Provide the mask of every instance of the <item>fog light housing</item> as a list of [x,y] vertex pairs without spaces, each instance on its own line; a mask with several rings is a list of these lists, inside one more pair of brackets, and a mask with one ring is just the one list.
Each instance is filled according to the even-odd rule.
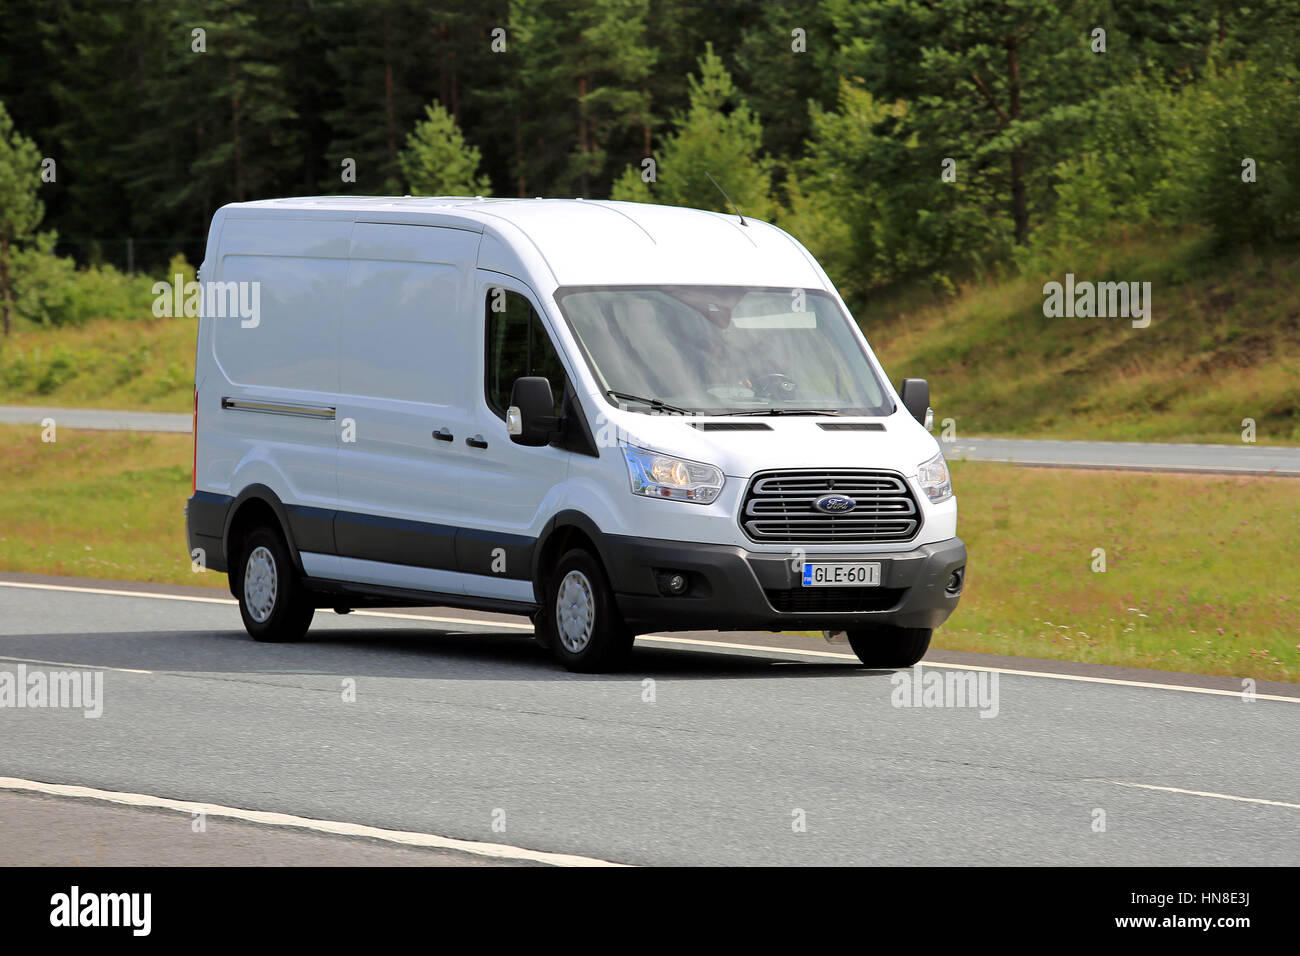
[[674,597],[683,596],[690,590],[690,580],[687,574],[683,572],[670,570],[663,570],[656,574],[657,585],[662,595]]
[[949,575],[945,587],[946,594],[953,595],[961,592],[964,582],[964,567],[953,570]]

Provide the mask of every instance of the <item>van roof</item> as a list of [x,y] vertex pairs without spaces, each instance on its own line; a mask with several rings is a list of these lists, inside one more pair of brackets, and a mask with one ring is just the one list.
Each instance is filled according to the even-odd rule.
[[325,219],[439,225],[472,230],[495,236],[510,246],[529,246],[544,259],[558,285],[661,283],[751,285],[821,288],[829,285],[811,256],[792,237],[771,224],[746,217],[744,226],[736,215],[675,206],[599,200],[460,197],[379,197],[323,196],[264,200],[224,206],[225,214],[239,218],[289,212],[295,217],[318,216]]

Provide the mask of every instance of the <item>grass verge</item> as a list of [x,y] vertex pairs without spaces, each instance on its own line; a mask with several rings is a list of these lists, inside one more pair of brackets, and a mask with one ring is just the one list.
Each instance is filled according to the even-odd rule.
[[188,413],[192,406],[196,325],[195,319],[125,320],[102,319],[76,327],[47,328],[21,324],[7,339],[0,338],[0,404],[75,407]]
[[0,570],[225,587],[225,574],[191,572],[185,536],[183,509],[190,490],[192,444],[189,435],[83,431],[60,428],[53,443],[43,443],[39,426],[0,426],[0,479],[5,493],[0,498]]
[[1295,542],[1300,540],[1300,486],[1296,479],[1043,469],[990,463],[954,462],[952,468],[959,501],[960,532],[971,553],[966,592],[958,611],[936,635],[935,646],[954,649],[1298,682],[1300,678],[1300,598],[1295,591]]

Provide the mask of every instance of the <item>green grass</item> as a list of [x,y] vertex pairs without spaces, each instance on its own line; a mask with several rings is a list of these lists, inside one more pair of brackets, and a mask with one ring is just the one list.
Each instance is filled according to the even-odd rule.
[[192,407],[196,319],[97,320],[78,327],[18,327],[7,339],[0,336],[0,404],[99,408],[189,413]]
[[[1300,541],[1300,486],[1295,480],[1036,469],[988,463],[957,462],[952,465],[960,503],[962,535],[971,551],[966,593],[956,614],[935,636],[935,647],[1300,682],[1300,599],[1295,592],[1295,542]],[[61,430],[55,444],[42,444],[38,427],[0,427],[0,570],[225,587],[225,574],[192,574],[186,551],[182,508],[189,493],[191,444],[188,436]],[[1106,572],[1091,571],[1095,547],[1106,550]]]
[[58,430],[55,443],[43,443],[39,426],[0,426],[0,477],[5,493],[0,498],[0,570],[140,581],[225,586],[225,575],[214,573],[192,574],[187,553],[183,509],[190,490],[192,444],[188,435]]
[[[1300,251],[1295,248],[1211,256],[1195,235],[1162,235],[1118,241],[1050,271],[971,283],[947,299],[911,287],[886,296],[859,311],[859,320],[888,371],[897,380],[911,375],[930,379],[936,420],[955,419],[957,436],[988,435],[1081,439],[1241,443],[1243,418],[1255,419],[1258,444],[1300,444]],[[1153,306],[1151,326],[1136,330],[1126,318],[1048,318],[1043,315],[1043,283],[1063,280],[1068,270],[1080,281],[1151,281]]]
[[[935,636],[936,647],[1300,682],[1300,597],[1295,586],[1295,543],[1300,540],[1300,486],[1295,479],[1175,475],[1025,468],[991,463],[956,462],[952,466],[960,511],[959,530],[970,552],[966,592],[957,612]],[[1105,550],[1105,573],[1092,570],[1094,548]]]

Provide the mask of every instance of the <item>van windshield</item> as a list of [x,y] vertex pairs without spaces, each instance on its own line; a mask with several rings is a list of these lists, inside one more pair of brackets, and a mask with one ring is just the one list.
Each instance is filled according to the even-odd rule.
[[555,297],[596,378],[611,401],[639,411],[723,415],[833,414],[850,415],[885,415],[894,411],[884,388],[837,301],[825,293],[802,289],[711,286],[649,286],[645,287],[575,287],[558,289]]

